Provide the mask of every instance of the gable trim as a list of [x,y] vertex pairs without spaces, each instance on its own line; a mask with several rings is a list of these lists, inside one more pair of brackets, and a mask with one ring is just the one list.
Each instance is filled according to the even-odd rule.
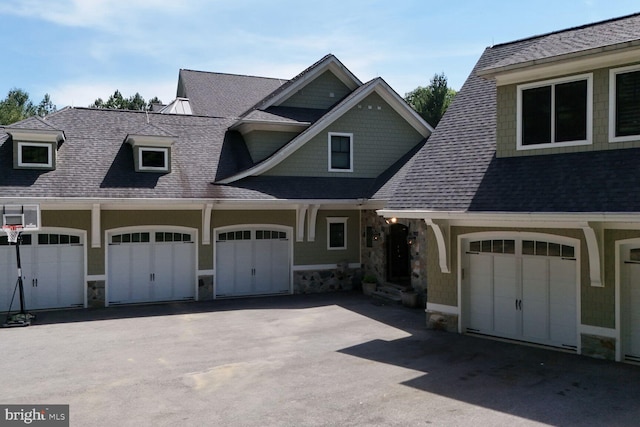
[[354,96],[351,96],[316,122],[305,131],[291,141],[270,157],[258,164],[237,174],[219,181],[222,184],[228,184],[246,177],[260,175],[276,166],[296,151],[369,95],[375,92],[385,100],[393,109],[397,113],[425,138],[433,132],[433,128],[416,112],[381,78],[376,78],[360,88],[362,90]]

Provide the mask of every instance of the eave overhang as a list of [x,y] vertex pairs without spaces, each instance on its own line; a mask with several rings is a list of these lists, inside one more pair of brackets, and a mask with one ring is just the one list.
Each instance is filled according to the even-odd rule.
[[579,73],[596,69],[616,66],[640,61],[640,40],[634,40],[618,44],[590,49],[577,52],[497,67],[490,67],[477,71],[478,76],[487,79],[494,79],[497,86],[519,83],[564,75]]

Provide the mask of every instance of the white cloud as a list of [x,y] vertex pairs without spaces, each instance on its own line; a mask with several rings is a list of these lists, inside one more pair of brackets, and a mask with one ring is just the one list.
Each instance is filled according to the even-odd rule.
[[124,81],[95,81],[85,80],[81,82],[63,82],[50,89],[49,93],[53,102],[59,109],[67,106],[86,107],[93,103],[97,98],[101,98],[106,101],[109,96],[113,94],[115,90],[119,90],[125,97],[133,96],[138,91],[146,101],[156,96],[161,99],[164,103],[168,103],[175,98],[177,83],[177,79],[169,81],[151,81],[137,78]]

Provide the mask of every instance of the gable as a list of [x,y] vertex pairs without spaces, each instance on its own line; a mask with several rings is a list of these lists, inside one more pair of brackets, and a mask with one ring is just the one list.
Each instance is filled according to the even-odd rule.
[[320,109],[328,109],[348,95],[351,91],[332,71],[328,70],[323,73],[299,89],[299,90],[279,104],[279,106],[290,107]]
[[377,93],[373,92],[351,108],[313,137],[301,147],[276,166],[262,174],[269,176],[290,176],[345,177],[344,173],[328,171],[328,139],[330,133],[353,135],[353,171],[347,175],[351,178],[375,178],[425,138],[415,128],[408,123]]

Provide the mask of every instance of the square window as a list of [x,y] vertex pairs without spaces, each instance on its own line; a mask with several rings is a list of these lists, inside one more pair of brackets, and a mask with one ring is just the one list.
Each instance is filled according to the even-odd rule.
[[609,115],[609,137],[611,142],[620,142],[640,139],[640,66],[633,66],[616,69],[610,71],[610,81],[609,102],[610,106]]
[[48,168],[53,168],[52,151],[52,144],[40,143],[30,143],[20,142],[18,145],[18,167],[25,167]]
[[352,134],[333,133],[329,133],[329,171],[342,172],[353,172],[353,157],[352,153],[353,149],[353,138]]
[[347,249],[347,218],[327,218],[327,234],[328,250],[343,250]]
[[584,145],[591,143],[592,111],[592,75],[590,74],[518,86],[517,145],[518,150],[563,146]]
[[158,171],[160,172],[169,170],[168,155],[168,148],[145,148],[141,147],[139,150],[139,171]]

